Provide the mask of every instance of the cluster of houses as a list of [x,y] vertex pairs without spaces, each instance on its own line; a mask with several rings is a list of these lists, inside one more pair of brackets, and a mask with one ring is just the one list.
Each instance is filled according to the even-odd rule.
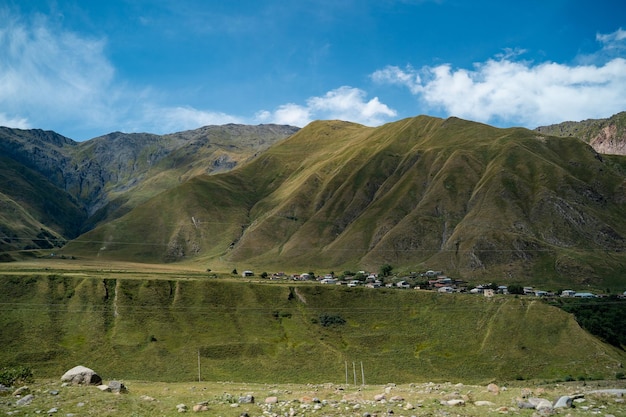
[[[338,277],[331,273],[323,276],[315,276],[309,273],[290,275],[280,272],[266,276],[270,279],[305,281],[315,281],[325,285],[345,285],[349,287],[355,287],[362,286],[370,288],[387,288],[431,290],[441,293],[461,293],[480,294],[486,297],[492,297],[497,294],[509,294],[509,287],[504,285],[497,286],[490,284],[471,286],[466,281],[450,278],[441,271],[429,270],[420,274],[415,273],[405,279],[396,278],[392,280],[388,278],[383,280],[378,274],[360,271],[354,276],[348,276]],[[572,290],[564,290],[557,294],[550,292],[536,289],[527,285],[520,294],[528,296],[543,297],[551,297],[594,298],[602,296],[589,292],[580,292]],[[242,277],[250,277],[255,275],[252,271],[247,270],[242,273]],[[626,298],[626,291],[618,297]],[[409,279],[418,284],[412,284],[406,280]]]

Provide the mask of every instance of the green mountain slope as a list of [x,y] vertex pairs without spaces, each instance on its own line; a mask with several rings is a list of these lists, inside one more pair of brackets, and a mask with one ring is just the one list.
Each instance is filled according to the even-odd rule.
[[0,156],[0,224],[0,253],[24,248],[28,249],[62,247],[66,240],[65,236],[77,236],[86,215],[69,195],[60,191],[46,178],[12,159]]
[[0,276],[0,336],[3,340],[0,361],[5,366],[30,366],[37,376],[58,376],[75,365],[82,364],[97,370],[103,378],[172,381],[188,381],[197,378],[199,359],[204,379],[220,381],[323,383],[328,382],[344,383],[346,363],[362,364],[368,384],[401,383],[420,381],[485,381],[519,379],[614,378],[624,360],[624,353],[600,342],[582,330],[571,315],[536,300],[507,297],[488,299],[483,297],[385,289],[352,288],[301,284],[296,286],[200,279],[172,280],[163,279],[147,280],[58,276],[12,276]]
[[442,119],[421,116],[373,128],[337,121],[315,122],[271,148],[250,163],[228,173],[214,176],[199,176],[144,203],[120,219],[100,227],[69,244],[65,253],[114,259],[154,262],[192,259],[197,262],[272,270],[319,268],[376,270],[384,262],[407,270],[438,269],[467,278],[516,282],[589,285],[617,288],[624,284],[626,220],[622,208],[626,201],[625,158],[602,156],[581,141],[547,136],[522,128],[500,129],[454,118]]
[[[11,235],[12,245],[4,246],[2,250],[33,248],[31,238],[44,230],[52,230],[63,240],[73,238],[97,225],[119,217],[156,194],[180,184],[193,176],[226,171],[249,160],[275,142],[293,134],[298,128],[288,126],[268,125],[250,126],[232,125],[208,126],[199,129],[165,135],[113,133],[79,143],[50,131],[13,129],[0,127],[0,154],[4,160],[0,167],[0,176],[3,180],[0,190],[12,199],[11,208],[0,217],[0,229]],[[11,213],[26,213],[34,218],[35,222],[11,217]],[[24,187],[25,176],[29,185]]]

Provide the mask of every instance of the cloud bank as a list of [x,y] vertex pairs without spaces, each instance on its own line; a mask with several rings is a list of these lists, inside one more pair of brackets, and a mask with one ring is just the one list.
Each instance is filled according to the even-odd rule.
[[[508,125],[516,124],[531,127],[571,120],[606,117],[626,109],[626,59],[615,57],[601,64],[571,65],[550,62],[536,63],[514,60],[520,53],[509,53],[482,63],[476,63],[472,69],[454,68],[449,64],[423,67],[419,70],[412,67],[388,66],[373,73],[370,77],[377,83],[404,86],[428,109],[442,110],[446,114],[483,122]],[[623,50],[626,32],[620,29],[614,33],[605,35],[597,34],[597,40],[603,44],[601,52]]]
[[303,126],[316,119],[337,119],[350,121],[370,126],[379,125],[397,114],[395,110],[380,102],[378,96],[366,102],[366,92],[360,89],[347,86],[344,86],[331,91],[320,97],[312,97],[307,100],[305,106],[292,103],[280,106],[274,112],[262,111],[256,114],[256,118],[263,123],[269,121],[280,124],[289,124],[297,126]]

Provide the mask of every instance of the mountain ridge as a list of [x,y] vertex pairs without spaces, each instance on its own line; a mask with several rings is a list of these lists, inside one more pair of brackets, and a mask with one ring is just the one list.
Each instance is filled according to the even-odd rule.
[[189,261],[216,264],[228,269],[242,264],[262,268],[315,268],[376,270],[378,265],[389,263],[408,270],[436,268],[467,278],[518,281],[560,282],[609,287],[623,285],[626,220],[620,210],[624,203],[626,162],[623,157],[601,155],[581,141],[549,136],[521,128],[502,129],[454,118],[443,119],[419,116],[373,128],[340,121],[316,121],[267,150],[250,163],[218,176],[200,175],[140,205],[126,215],[84,235],[66,246],[67,254],[149,262]]

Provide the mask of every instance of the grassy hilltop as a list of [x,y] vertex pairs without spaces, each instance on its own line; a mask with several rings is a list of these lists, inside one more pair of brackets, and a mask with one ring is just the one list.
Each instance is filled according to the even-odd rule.
[[164,381],[192,381],[198,377],[198,355],[204,380],[222,381],[320,383],[325,382],[345,383],[345,366],[363,366],[367,384],[457,380],[482,383],[493,380],[587,378],[614,378],[626,358],[624,352],[607,345],[582,330],[571,315],[534,299],[509,296],[492,298],[407,290],[355,288],[286,283],[252,282],[241,279],[211,279],[196,275],[155,274],[153,279],[137,278],[134,272],[95,271],[81,273],[7,274],[0,277],[0,338],[3,342],[0,361],[5,366],[30,366],[37,376],[57,377],[78,363],[97,369],[101,377]]

